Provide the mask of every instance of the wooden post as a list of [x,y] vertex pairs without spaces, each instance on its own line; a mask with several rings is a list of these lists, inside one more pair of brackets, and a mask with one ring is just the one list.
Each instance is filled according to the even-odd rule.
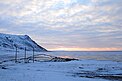
[[26,46],[25,49],[24,61],[26,64]]
[[34,46],[33,48],[33,64],[34,62]]
[[15,46],[16,51],[15,56],[15,63],[17,63],[17,47]]

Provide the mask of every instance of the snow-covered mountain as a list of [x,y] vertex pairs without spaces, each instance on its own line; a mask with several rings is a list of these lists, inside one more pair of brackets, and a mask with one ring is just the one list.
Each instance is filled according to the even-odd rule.
[[24,50],[26,46],[27,51],[28,50],[29,51],[33,50],[33,47],[35,51],[48,51],[46,49],[40,46],[27,35],[16,35],[6,34],[0,33],[0,49],[5,49],[14,50],[16,47],[20,50]]

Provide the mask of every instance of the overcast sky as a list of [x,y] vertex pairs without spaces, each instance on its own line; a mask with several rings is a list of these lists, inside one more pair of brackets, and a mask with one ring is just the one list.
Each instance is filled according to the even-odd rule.
[[122,50],[122,0],[0,0],[0,32],[2,33],[17,34],[26,34],[33,38],[38,43],[49,50],[101,50]]

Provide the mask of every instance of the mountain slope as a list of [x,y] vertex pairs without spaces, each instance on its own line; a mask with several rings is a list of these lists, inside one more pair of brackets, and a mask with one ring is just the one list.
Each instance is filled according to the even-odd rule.
[[9,49],[14,50],[16,47],[21,50],[24,50],[26,46],[27,51],[28,50],[29,51],[33,50],[33,47],[35,51],[48,51],[46,49],[40,46],[27,35],[13,35],[0,33],[0,49]]

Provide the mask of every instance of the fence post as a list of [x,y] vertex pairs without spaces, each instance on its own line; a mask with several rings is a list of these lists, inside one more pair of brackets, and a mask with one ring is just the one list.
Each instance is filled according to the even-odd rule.
[[17,46],[15,46],[16,51],[15,56],[15,63],[17,63]]
[[33,64],[34,62],[34,46],[33,48]]
[[25,49],[24,61],[26,64],[26,46]]

